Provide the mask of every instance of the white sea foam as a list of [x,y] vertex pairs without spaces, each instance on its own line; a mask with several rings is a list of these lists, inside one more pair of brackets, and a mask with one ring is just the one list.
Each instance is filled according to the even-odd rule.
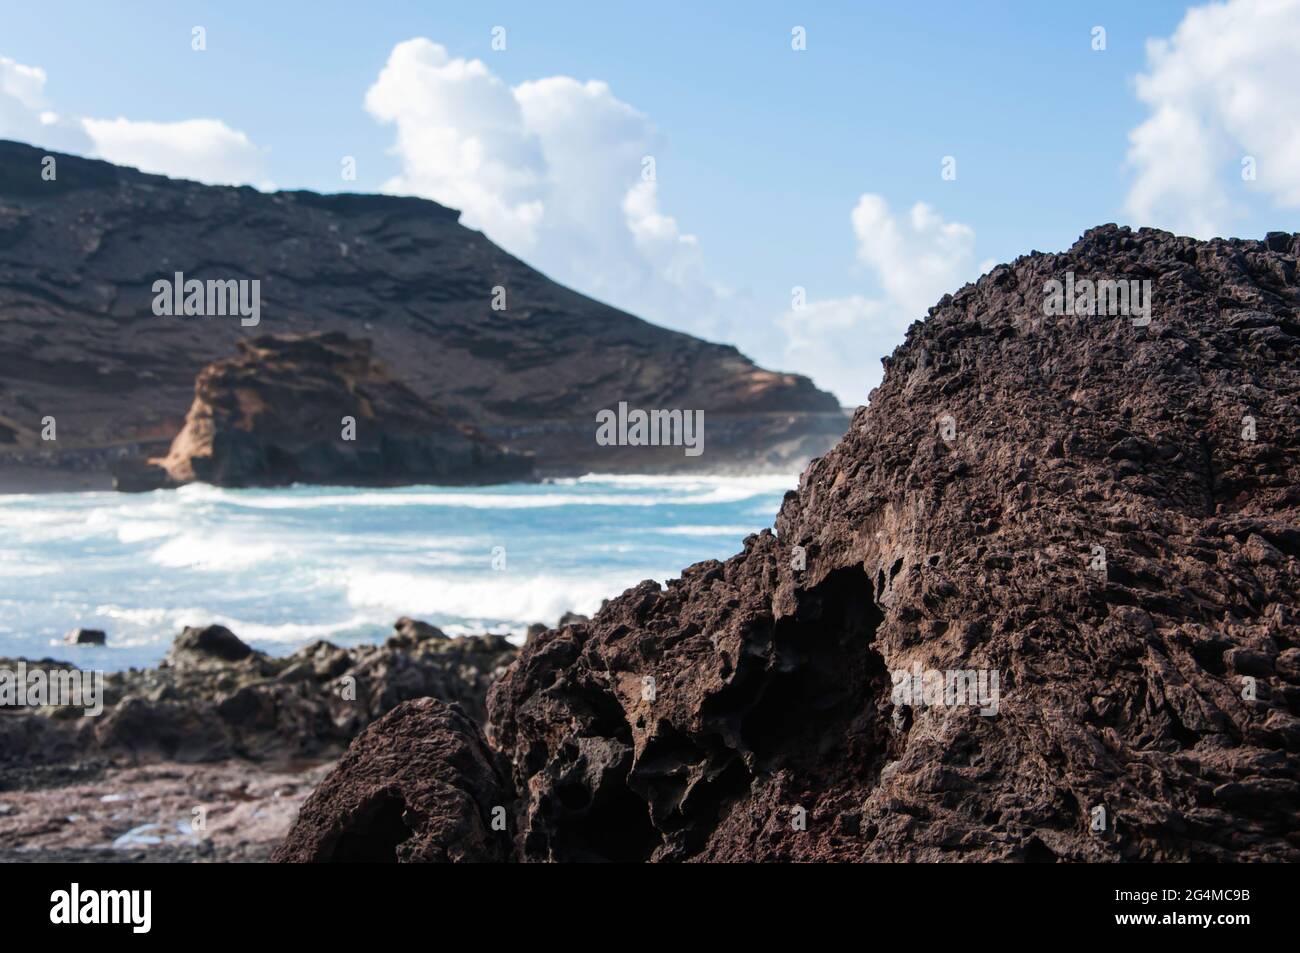
[[680,536],[702,537],[713,536],[743,536],[756,532],[756,528],[752,526],[738,525],[683,525],[657,528],[650,531],[660,534]]
[[348,580],[347,598],[350,605],[392,615],[409,614],[499,620],[521,624],[541,621],[553,625],[566,610],[589,614],[598,609],[603,599],[617,595],[643,578],[641,574],[586,574],[580,577],[538,576],[523,578],[505,572],[465,579],[429,576],[398,572],[363,572]]
[[172,568],[186,568],[213,571],[244,569],[257,564],[276,560],[286,555],[284,548],[267,542],[253,543],[230,536],[184,533],[169,540],[154,550],[150,557],[151,561],[160,566]]
[[[783,493],[797,481],[779,476],[725,478],[673,475],[590,476],[541,484],[472,488],[422,487],[367,489],[296,487],[272,490],[230,490],[198,485],[140,495],[98,493],[0,497],[0,655],[45,655],[75,626],[106,629],[108,646],[77,651],[104,666],[156,665],[183,626],[223,624],[251,644],[284,653],[319,637],[342,643],[377,639],[402,614],[424,618],[453,635],[498,630],[520,639],[531,622],[556,623],[563,611],[596,612],[601,602],[650,577],[662,581],[694,561],[731,556],[744,536],[770,525]],[[508,569],[494,572],[491,553],[497,545],[508,549]]]

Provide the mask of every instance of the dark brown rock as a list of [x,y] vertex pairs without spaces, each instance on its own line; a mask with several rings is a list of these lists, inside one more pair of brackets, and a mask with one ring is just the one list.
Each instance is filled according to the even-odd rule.
[[363,732],[353,743],[336,768],[307,799],[283,844],[273,853],[273,861],[306,863],[383,862],[497,862],[509,859],[512,841],[505,823],[513,796],[508,775],[486,743],[478,726],[457,706],[430,699],[405,702]]
[[210,625],[203,627],[186,627],[174,641],[168,655],[169,664],[181,666],[215,660],[223,662],[235,662],[250,657],[254,651],[225,626]]
[[370,342],[332,332],[294,336],[263,336],[239,343],[240,356],[210,364],[198,375],[193,405],[166,458],[156,461],[175,485],[195,480],[226,486],[272,486],[294,483],[363,485],[492,483],[529,478],[532,472],[532,458],[498,448],[474,428],[456,424],[393,377],[372,355]]
[[[665,588],[648,581],[609,602],[590,622],[568,625],[535,638],[491,693],[489,737],[511,760],[520,801],[517,849],[522,860],[1046,860],[1113,861],[1300,860],[1300,755],[1296,755],[1296,658],[1300,588],[1300,235],[1209,242],[1108,226],[1091,230],[1065,254],[1024,256],[943,299],[887,361],[885,378],[837,448],[810,465],[770,531],[752,536],[731,560],[694,565]],[[1151,325],[1137,327],[1126,317],[1044,316],[1045,284],[1072,271],[1078,278],[1151,280],[1155,298]],[[894,674],[917,671],[996,673],[1001,681],[997,711],[894,697]]]
[[394,625],[395,635],[386,640],[386,646],[400,648],[410,648],[427,639],[445,640],[450,638],[438,628],[422,621],[412,619],[408,617],[401,617]]
[[105,645],[107,637],[103,630],[83,628],[78,628],[70,631],[64,639],[68,644],[87,645]]
[[[81,757],[124,756],[137,760],[213,761],[234,756],[259,759],[335,757],[362,729],[407,700],[432,696],[458,705],[480,724],[486,721],[486,690],[514,659],[518,651],[501,635],[454,638],[428,636],[437,629],[417,620],[405,619],[403,629],[427,633],[424,639],[408,647],[367,645],[343,648],[320,641],[280,659],[252,649],[224,626],[188,627],[178,637],[159,668],[106,673],[101,716],[84,719],[81,708],[59,708],[26,713],[7,720],[11,730],[0,733],[0,773],[9,759],[27,765],[69,760],[69,750]],[[38,664],[47,670],[76,668],[69,663],[46,660]],[[58,733],[62,743],[26,743],[51,732]],[[42,729],[15,727],[20,719],[42,723]]]

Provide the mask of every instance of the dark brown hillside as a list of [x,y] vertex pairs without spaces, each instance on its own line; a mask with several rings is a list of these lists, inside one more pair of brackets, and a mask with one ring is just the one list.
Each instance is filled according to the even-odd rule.
[[[258,335],[337,331],[373,341],[373,350],[420,398],[511,449],[533,452],[541,469],[605,470],[786,462],[828,449],[846,425],[835,400],[804,377],[759,369],[733,348],[665,330],[562,287],[458,223],[458,212],[429,201],[377,195],[327,195],[204,186],[59,154],[56,181],[41,180],[41,149],[0,140],[0,453],[6,460],[60,457],[65,464],[102,469],[115,454],[163,448],[181,427],[200,370],[234,353],[237,341]],[[595,446],[595,413],[624,399],[632,406],[703,409],[710,433],[704,457]],[[160,317],[152,314],[153,282],[180,272],[189,280],[261,280],[261,324],[242,328],[239,317]],[[40,441],[41,420],[48,415],[59,421],[57,446]],[[508,311],[492,311],[492,288],[506,288]]]

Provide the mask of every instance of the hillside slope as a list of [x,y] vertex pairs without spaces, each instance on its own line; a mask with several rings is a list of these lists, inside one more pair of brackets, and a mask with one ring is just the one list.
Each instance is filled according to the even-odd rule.
[[[846,422],[834,398],[803,377],[759,369],[734,349],[655,326],[562,287],[458,223],[459,212],[425,200],[375,195],[263,192],[178,181],[71,156],[57,155],[57,179],[41,178],[43,150],[0,140],[0,456],[31,460],[58,453],[68,465],[96,468],[113,454],[163,449],[181,427],[201,368],[234,352],[237,340],[258,335],[337,331],[372,340],[375,354],[421,398],[511,449],[533,451],[541,469],[608,470],[787,462],[823,451],[842,434]],[[680,448],[599,447],[594,440],[595,414],[622,401],[631,407],[704,410],[708,437],[702,458],[685,458]],[[239,317],[161,317],[153,314],[153,283],[180,273],[187,279],[261,281],[260,325],[244,328]],[[58,420],[57,449],[39,439],[45,416]],[[505,288],[506,311],[493,311],[493,288]]]

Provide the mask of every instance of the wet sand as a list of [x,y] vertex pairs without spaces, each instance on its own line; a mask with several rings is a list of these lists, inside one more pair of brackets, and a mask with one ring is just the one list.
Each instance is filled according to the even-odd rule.
[[0,791],[0,862],[262,862],[283,838],[303,801],[332,766],[333,762],[271,765],[235,760],[203,764],[164,762],[132,767],[106,767],[94,777],[37,789]]

